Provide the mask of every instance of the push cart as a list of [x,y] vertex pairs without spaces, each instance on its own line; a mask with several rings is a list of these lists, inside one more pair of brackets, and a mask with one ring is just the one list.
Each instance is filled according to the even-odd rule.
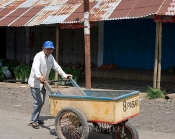
[[[92,89],[85,89],[81,90],[85,95],[66,95],[58,93],[49,93],[50,114],[55,117],[55,128],[57,135],[59,139],[87,139],[89,134],[92,130],[92,127],[95,127],[96,131],[106,133],[111,133],[113,139],[138,139],[139,137],[137,129],[128,121],[130,117],[131,118],[139,114],[139,91],[127,90],[114,90]],[[90,124],[95,126],[89,126]]]

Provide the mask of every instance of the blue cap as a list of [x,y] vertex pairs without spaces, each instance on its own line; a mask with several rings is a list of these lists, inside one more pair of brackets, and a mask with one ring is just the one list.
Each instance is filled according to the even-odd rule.
[[44,41],[43,47],[47,49],[48,48],[50,48],[55,49],[53,44],[54,43],[50,41],[46,41],[45,43]]

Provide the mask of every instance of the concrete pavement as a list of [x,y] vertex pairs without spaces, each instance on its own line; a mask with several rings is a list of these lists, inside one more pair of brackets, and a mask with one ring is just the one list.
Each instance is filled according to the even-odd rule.
[[[54,118],[48,115],[42,115],[42,118],[45,122],[44,126],[40,127],[40,129],[34,129],[30,126],[26,125],[29,123],[30,114],[26,113],[22,113],[9,111],[5,110],[0,110],[0,123],[1,121],[0,128],[0,139],[44,139],[57,139],[57,137],[54,128]],[[148,131],[142,130],[138,130],[140,139],[171,139],[175,138],[175,133],[167,133]],[[112,139],[112,138],[111,134],[104,134],[93,132],[91,132],[89,136],[89,139]]]

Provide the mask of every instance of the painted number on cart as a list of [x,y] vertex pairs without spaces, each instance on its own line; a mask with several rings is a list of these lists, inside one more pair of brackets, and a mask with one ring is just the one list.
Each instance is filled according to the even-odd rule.
[[137,100],[131,101],[124,100],[123,103],[123,111],[125,112],[129,109],[137,107],[139,104],[138,98]]

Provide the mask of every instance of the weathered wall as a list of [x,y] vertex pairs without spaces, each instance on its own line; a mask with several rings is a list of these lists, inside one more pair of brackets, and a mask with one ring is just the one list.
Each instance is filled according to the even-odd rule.
[[[60,28],[59,33],[59,62],[62,62],[66,64],[72,63],[74,64],[78,62],[82,64],[84,64],[84,30],[82,29],[67,29],[61,30]],[[26,56],[25,27],[15,28],[8,28],[7,26],[6,31],[6,58],[9,59],[15,59],[20,62],[25,62]],[[30,51],[30,60],[32,60],[35,54],[40,51],[42,46],[45,41],[50,40],[54,42],[55,45],[56,39],[56,29],[54,26],[48,27],[50,26],[46,27],[30,27],[29,31]],[[98,28],[99,27],[95,26],[91,29],[91,58],[92,62],[96,65],[97,64],[98,34]],[[55,55],[55,50],[53,53],[54,57]]]

